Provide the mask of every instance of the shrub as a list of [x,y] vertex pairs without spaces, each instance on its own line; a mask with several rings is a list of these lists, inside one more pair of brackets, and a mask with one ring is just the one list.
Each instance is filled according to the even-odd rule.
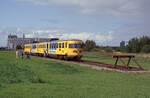
[[17,49],[22,49],[22,46],[21,45],[17,45],[16,48]]
[[150,37],[146,36],[144,36],[140,38],[131,38],[133,39],[129,40],[128,45],[128,52],[136,53],[143,52],[147,53],[147,52],[150,50],[146,48],[150,47],[146,45],[150,45]]
[[84,45],[84,50],[89,51],[90,51],[96,47],[96,45],[95,41],[91,40],[86,40],[85,44]]
[[107,47],[106,46],[105,51],[109,53],[113,52],[113,49],[111,47]]
[[150,53],[150,45],[146,45],[142,48],[141,52],[146,53]]

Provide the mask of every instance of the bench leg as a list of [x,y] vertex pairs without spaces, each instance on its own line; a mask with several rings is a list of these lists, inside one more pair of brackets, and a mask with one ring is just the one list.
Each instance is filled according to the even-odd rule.
[[117,66],[118,60],[118,56],[115,63],[115,68]]
[[135,58],[132,58],[133,61],[138,65],[140,69],[143,69],[139,63],[137,62]]
[[129,66],[131,59],[131,58],[130,56],[127,64],[127,68]]

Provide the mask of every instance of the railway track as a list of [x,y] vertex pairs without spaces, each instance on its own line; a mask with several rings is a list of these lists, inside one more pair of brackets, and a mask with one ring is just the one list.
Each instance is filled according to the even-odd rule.
[[84,60],[76,61],[71,60],[69,61],[57,59],[51,58],[39,57],[35,56],[38,58],[48,60],[60,62],[71,64],[74,64],[82,66],[89,67],[93,69],[102,70],[107,70],[120,72],[125,73],[150,73],[150,70],[147,70],[141,69],[137,67],[128,67],[119,65],[115,66],[110,64],[107,64],[99,62],[88,61]]

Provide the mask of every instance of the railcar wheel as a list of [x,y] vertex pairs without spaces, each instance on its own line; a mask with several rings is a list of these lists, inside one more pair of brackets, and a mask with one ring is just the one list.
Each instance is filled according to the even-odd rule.
[[65,56],[64,55],[64,60],[70,61],[68,60],[70,60],[69,57]]
[[64,56],[60,56],[60,59],[63,60],[64,58]]
[[76,61],[80,61],[82,59],[77,57],[75,59]]

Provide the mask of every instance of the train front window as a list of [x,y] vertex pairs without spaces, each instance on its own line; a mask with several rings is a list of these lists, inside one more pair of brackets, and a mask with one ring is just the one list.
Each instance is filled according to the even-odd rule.
[[82,48],[82,45],[80,44],[69,44],[69,48]]

